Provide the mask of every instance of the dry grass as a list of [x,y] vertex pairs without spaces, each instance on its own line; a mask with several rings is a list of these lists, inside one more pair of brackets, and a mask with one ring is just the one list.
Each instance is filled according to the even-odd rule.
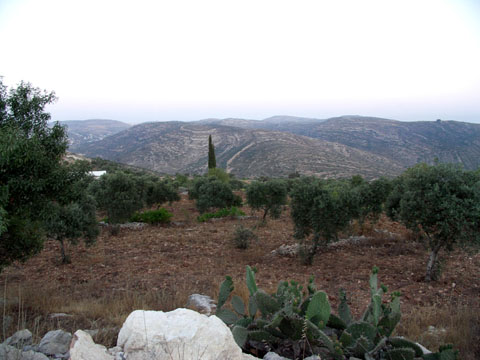
[[[82,298],[71,299],[67,301],[64,296],[56,288],[40,288],[24,287],[20,284],[4,288],[3,299],[1,300],[2,308],[1,324],[6,324],[2,331],[2,341],[16,331],[26,328],[32,331],[34,338],[34,342],[39,342],[46,332],[56,329],[62,329],[72,333],[79,329],[88,330],[101,330],[94,336],[94,340],[107,346],[115,346],[117,336],[122,324],[131,312],[138,309],[170,311],[184,306],[190,293],[184,288],[178,288],[169,293],[163,290],[158,291],[152,290],[143,292],[133,289],[122,290],[99,298],[92,297],[87,294]],[[54,316],[60,313],[68,314],[66,316]]]
[[420,343],[432,351],[436,351],[440,345],[448,343],[455,344],[455,348],[459,349],[462,360],[476,360],[480,359],[480,311],[478,307],[473,307],[462,305],[454,305],[449,307],[443,306],[433,306],[423,307],[413,310],[403,315],[401,323],[396,329],[396,333],[410,339]]

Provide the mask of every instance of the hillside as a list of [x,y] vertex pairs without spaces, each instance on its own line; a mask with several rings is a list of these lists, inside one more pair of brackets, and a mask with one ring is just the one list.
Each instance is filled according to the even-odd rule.
[[402,167],[389,159],[344,145],[283,132],[245,129],[235,127],[195,122],[160,122],[140,124],[96,142],[73,147],[73,151],[92,157],[98,156],[107,159],[141,167],[168,174],[183,173],[205,173],[207,161],[207,138],[211,134],[215,145],[217,160],[217,165],[240,177],[275,176],[285,176],[296,171],[303,174],[327,177],[348,177],[358,173],[368,178],[373,178],[383,175],[395,175],[401,173]]
[[[456,162],[461,163],[468,169],[477,169],[480,165],[480,124],[476,124],[453,121],[434,121],[404,122],[381,118],[357,116],[343,116],[324,120],[295,118],[272,121],[275,117],[259,121],[241,121],[237,123],[229,119],[229,125],[250,128],[281,131],[342,144],[351,147],[384,157],[406,168],[420,162],[432,163],[436,157],[442,162]],[[222,120],[216,122],[222,125]]]
[[94,119],[88,120],[77,120],[59,121],[60,124],[66,126],[69,139],[70,147],[74,146],[78,146],[82,144],[100,140],[107,136],[115,134],[130,127],[130,125],[116,120]]

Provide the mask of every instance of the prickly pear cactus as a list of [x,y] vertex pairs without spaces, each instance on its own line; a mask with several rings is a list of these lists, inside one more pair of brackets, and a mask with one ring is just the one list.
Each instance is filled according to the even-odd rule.
[[[227,276],[220,286],[219,296],[216,315],[231,327],[235,341],[240,346],[248,350],[248,344],[262,344],[271,350],[280,349],[283,344],[295,350],[295,357],[305,356],[305,347],[302,354],[298,352],[302,344],[309,343],[310,355],[315,348],[321,353],[322,359],[341,360],[458,360],[458,352],[450,346],[441,347],[439,352],[425,355],[417,344],[404,338],[391,336],[401,317],[400,306],[400,293],[392,292],[390,302],[384,302],[383,297],[389,289],[378,283],[378,268],[374,267],[369,280],[369,288],[371,296],[371,302],[358,321],[354,320],[348,305],[346,293],[341,289],[338,315],[333,313],[326,292],[317,291],[312,277],[305,289],[295,281],[281,282],[275,294],[268,294],[257,287],[255,280],[255,271],[247,265],[246,274],[246,282],[250,295],[247,303],[237,295],[231,296],[234,288],[232,279]],[[231,297],[229,308],[224,306]]]

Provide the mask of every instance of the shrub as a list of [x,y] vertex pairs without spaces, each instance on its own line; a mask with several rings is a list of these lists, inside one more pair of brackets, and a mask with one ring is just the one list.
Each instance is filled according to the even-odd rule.
[[205,213],[197,217],[197,221],[202,222],[208,221],[209,219],[216,218],[230,217],[245,216],[245,213],[241,210],[236,207],[232,206],[234,207],[221,209],[216,212],[212,213]]
[[120,225],[118,224],[111,224],[108,228],[111,236],[115,236],[119,235],[120,231]]
[[235,229],[233,240],[235,247],[241,249],[247,249],[251,240],[253,240],[257,239],[257,237],[253,232],[252,230],[241,225]]
[[159,209],[147,211],[140,213],[136,213],[131,217],[131,221],[136,222],[142,222],[152,224],[162,224],[169,223],[171,218],[174,215],[167,210],[163,208],[159,208]]

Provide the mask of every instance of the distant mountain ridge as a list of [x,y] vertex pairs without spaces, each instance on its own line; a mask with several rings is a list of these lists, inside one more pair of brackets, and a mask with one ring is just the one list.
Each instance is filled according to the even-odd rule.
[[[388,158],[406,168],[420,162],[432,163],[436,159],[442,162],[450,162],[461,163],[468,169],[477,169],[480,165],[480,124],[467,123],[448,120],[406,122],[382,118],[353,115],[347,115],[324,120],[316,119],[293,121],[272,122],[258,121],[249,128],[280,131],[338,143],[384,157]],[[248,129],[250,123],[241,122],[238,126]],[[235,122],[229,121],[230,126],[235,126]]]
[[351,115],[322,120],[318,119],[284,116],[276,116],[262,120],[234,119],[208,119],[192,122],[155,122],[136,125],[94,142],[72,144],[70,149],[90,157],[100,157],[169,174],[180,173],[204,173],[206,169],[208,135],[212,135],[215,145],[218,165],[241,177],[272,176],[285,176],[293,172],[324,177],[347,177],[358,173],[370,179],[383,175],[394,176],[418,162],[432,163],[435,159],[444,162],[459,162],[469,169],[477,169],[480,165],[480,125],[453,121],[405,122],[388,119]]
[[85,143],[94,142],[129,128],[131,125],[116,120],[100,119],[90,119],[86,120],[73,120],[59,121],[60,124],[66,126],[69,139],[70,146],[74,146]]

